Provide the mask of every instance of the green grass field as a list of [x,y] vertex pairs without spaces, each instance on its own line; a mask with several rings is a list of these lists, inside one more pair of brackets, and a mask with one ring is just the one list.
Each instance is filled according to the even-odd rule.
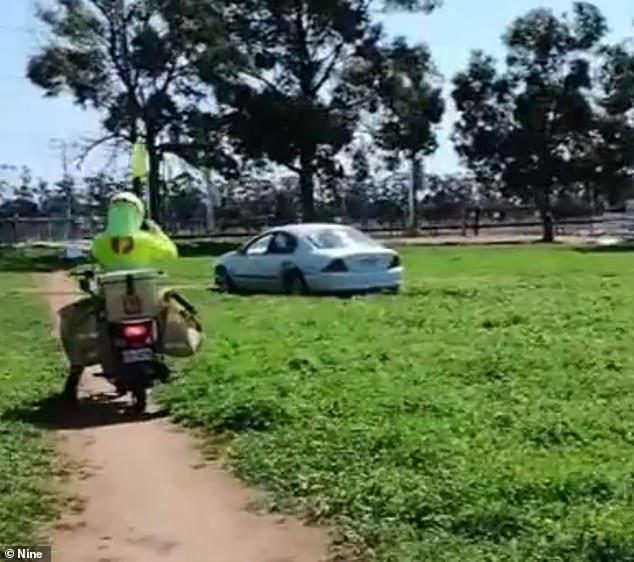
[[[20,420],[16,412],[22,409],[26,412],[37,401],[47,397],[58,390],[63,380],[60,374],[61,363],[56,345],[50,336],[50,325],[46,307],[40,296],[5,293],[11,291],[33,285],[31,276],[24,273],[0,273],[0,297],[2,301],[0,308],[0,350],[0,544],[32,544],[38,539],[47,542],[41,535],[45,525],[54,517],[56,506],[52,477],[55,465],[55,458],[51,440],[42,429]],[[2,254],[0,260],[5,265],[16,263]],[[20,261],[18,269],[27,262]]]
[[[231,437],[227,452],[230,463],[241,476],[271,493],[273,506],[337,524],[350,543],[363,546],[369,559],[398,562],[445,561],[634,561],[634,253],[584,254],[561,248],[526,248],[404,249],[408,285],[401,296],[344,300],[307,298],[215,296],[202,290],[188,292],[201,311],[208,335],[205,351],[184,363],[184,376],[161,392],[179,422],[208,430],[210,436]],[[178,282],[209,282],[211,260],[191,257],[173,271]]]

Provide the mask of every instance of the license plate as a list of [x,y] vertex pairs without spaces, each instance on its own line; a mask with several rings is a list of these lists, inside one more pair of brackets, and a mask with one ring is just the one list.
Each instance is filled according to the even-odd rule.
[[153,350],[149,348],[141,348],[139,349],[127,349],[122,351],[122,360],[124,364],[128,364],[142,362],[151,361],[154,355]]

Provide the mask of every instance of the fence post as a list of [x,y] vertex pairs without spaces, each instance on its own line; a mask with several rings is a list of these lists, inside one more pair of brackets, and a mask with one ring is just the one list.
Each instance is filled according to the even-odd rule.
[[15,245],[19,242],[18,237],[18,217],[17,215],[13,215],[12,220],[12,229],[13,241]]

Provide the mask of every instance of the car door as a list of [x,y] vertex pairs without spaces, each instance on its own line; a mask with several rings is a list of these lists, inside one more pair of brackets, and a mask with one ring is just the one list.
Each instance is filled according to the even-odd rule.
[[232,274],[238,286],[249,291],[264,291],[274,284],[274,280],[270,278],[272,274],[270,266],[267,266],[267,262],[270,258],[268,252],[269,246],[273,237],[273,233],[267,233],[253,240],[249,245],[245,247],[239,258],[233,268]]
[[295,265],[295,254],[298,247],[298,241],[296,237],[289,233],[284,231],[277,231],[274,234],[269,246],[268,252],[269,258],[266,265],[267,269],[270,273],[273,280],[271,291],[279,292],[284,290],[284,271]]

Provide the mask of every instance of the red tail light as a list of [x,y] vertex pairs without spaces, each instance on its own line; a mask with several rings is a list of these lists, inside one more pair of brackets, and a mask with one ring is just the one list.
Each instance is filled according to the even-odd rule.
[[345,272],[349,270],[345,262],[341,259],[335,259],[322,271],[332,273],[341,272]]
[[122,334],[125,340],[132,342],[145,342],[152,334],[152,322],[144,322],[142,323],[127,323],[122,326]]
[[132,339],[139,338],[147,336],[148,332],[148,327],[144,324],[133,324],[124,326],[124,337]]
[[394,255],[390,264],[389,269],[400,267],[401,263],[399,255]]

